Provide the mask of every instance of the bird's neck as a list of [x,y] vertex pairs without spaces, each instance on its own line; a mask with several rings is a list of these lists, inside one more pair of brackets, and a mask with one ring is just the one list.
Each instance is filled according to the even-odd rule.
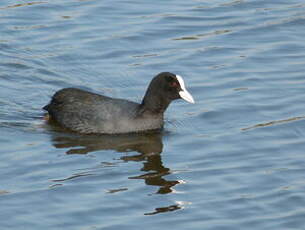
[[163,114],[169,105],[170,103],[170,101],[164,98],[156,92],[150,91],[151,92],[147,92],[142,101],[141,106],[142,110],[148,111],[147,110],[157,114],[160,113],[162,113]]

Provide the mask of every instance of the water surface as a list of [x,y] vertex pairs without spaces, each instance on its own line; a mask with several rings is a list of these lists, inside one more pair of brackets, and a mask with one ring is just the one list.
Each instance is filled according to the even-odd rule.
[[[28,1],[2,0],[0,4],[0,156],[0,219],[1,229],[91,229],[165,229],[169,228],[182,229],[304,229],[305,201],[305,140],[304,136],[305,66],[305,4],[301,1],[242,0],[192,1],[98,1],[94,0],[44,1]],[[55,91],[65,87],[77,87],[111,96],[140,101],[151,78],[161,71],[170,71],[183,76],[197,104],[189,104],[182,101],[173,102],[166,114],[166,128],[160,133],[113,136],[83,136],[65,132],[44,122],[42,109]]]

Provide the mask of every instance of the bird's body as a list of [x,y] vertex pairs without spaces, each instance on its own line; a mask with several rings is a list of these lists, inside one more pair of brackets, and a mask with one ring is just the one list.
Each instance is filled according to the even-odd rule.
[[137,132],[145,130],[161,129],[163,125],[163,114],[154,113],[147,111],[141,110],[141,104],[136,103],[128,100],[112,98],[97,94],[74,88],[66,88],[59,91],[54,95],[50,104],[43,108],[49,112],[52,119],[53,119],[66,128],[82,133],[106,133],[110,134],[115,133],[120,133]]
[[[164,112],[172,100],[180,98],[176,95],[171,95],[162,91],[167,89],[167,83],[164,83],[165,76],[169,75],[171,79],[175,75],[168,73],[162,73],[156,76],[152,81],[141,104],[123,99],[118,99],[105,96],[74,88],[67,88],[60,90],[54,94],[50,103],[43,108],[48,111],[52,120],[54,120],[59,124],[67,129],[81,133],[96,133],[111,134],[137,132],[160,129],[163,127],[163,123]],[[174,88],[178,88],[175,84]],[[169,90],[173,90],[171,87]],[[172,81],[173,79],[167,80]]]

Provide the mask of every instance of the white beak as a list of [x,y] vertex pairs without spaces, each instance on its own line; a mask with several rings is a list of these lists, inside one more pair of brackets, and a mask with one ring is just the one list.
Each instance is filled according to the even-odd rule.
[[183,99],[188,102],[192,103],[196,103],[195,102],[192,96],[189,92],[185,90],[181,90],[179,93],[179,94],[181,97]]
[[177,75],[176,76],[176,77],[181,87],[181,92],[180,90],[179,94],[181,97],[181,98],[190,103],[195,103],[195,102],[191,94],[186,90],[185,86],[184,81],[181,76]]

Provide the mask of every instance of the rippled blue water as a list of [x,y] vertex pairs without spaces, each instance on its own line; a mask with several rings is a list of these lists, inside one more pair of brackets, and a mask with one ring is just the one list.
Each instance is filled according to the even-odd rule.
[[[52,0],[33,1],[1,0],[0,5],[0,187],[0,229],[80,229],[170,229],[304,229],[305,203],[305,106],[305,4],[301,1],[244,0],[142,1]],[[196,101],[194,105],[180,101],[172,104],[166,115],[166,129],[160,134],[110,136],[82,136],[64,132],[44,123],[42,108],[56,90],[65,87],[78,87],[115,97],[122,97],[139,102],[150,79],[161,71],[170,71],[183,76]]]

